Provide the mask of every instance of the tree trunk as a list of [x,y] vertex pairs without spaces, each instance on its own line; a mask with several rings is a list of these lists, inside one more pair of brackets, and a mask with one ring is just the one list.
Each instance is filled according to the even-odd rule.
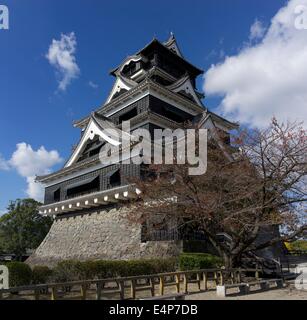
[[240,253],[232,257],[232,261],[233,267],[241,267],[242,254]]
[[225,268],[225,269],[229,269],[233,268],[233,257],[230,255],[226,253],[223,253],[223,257],[222,257],[224,262]]

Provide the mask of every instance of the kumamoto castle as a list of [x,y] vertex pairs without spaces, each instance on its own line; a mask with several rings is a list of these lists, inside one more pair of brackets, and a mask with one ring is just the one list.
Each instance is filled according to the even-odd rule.
[[163,237],[143,238],[142,225],[126,220],[125,215],[128,211],[127,200],[137,199],[141,192],[132,182],[132,178],[140,178],[144,174],[143,165],[131,163],[120,163],[105,165],[100,160],[100,150],[107,143],[117,143],[111,136],[106,135],[105,130],[109,128],[120,131],[122,121],[130,120],[131,132],[138,128],[145,128],[152,134],[154,129],[179,128],[188,120],[200,123],[202,127],[207,129],[218,128],[228,137],[231,130],[236,128],[237,124],[230,122],[207,109],[202,102],[203,94],[196,90],[196,78],[204,72],[193,65],[184,58],[173,34],[165,43],[155,39],[135,54],[128,57],[110,73],[114,78],[114,84],[105,103],[83,119],[74,122],[74,126],[79,130],[81,137],[63,168],[56,172],[43,176],[37,177],[37,181],[45,185],[45,195],[44,204],[40,209],[41,214],[53,217],[54,222],[47,236],[28,260],[29,265],[53,265],[60,260],[76,259],[80,260],[97,259],[134,259],[178,256],[184,249],[184,239],[177,237]]

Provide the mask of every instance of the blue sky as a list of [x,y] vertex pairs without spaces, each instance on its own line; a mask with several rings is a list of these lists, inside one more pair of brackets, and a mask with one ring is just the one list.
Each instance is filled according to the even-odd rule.
[[[0,30],[0,95],[1,99],[0,134],[0,153],[3,164],[11,159],[18,143],[25,143],[36,152],[42,145],[48,152],[55,149],[64,160],[69,156],[72,145],[77,142],[80,135],[79,130],[72,127],[72,121],[83,117],[103,103],[112,86],[113,79],[107,72],[117,66],[126,56],[132,54],[149,42],[154,36],[161,40],[166,40],[170,32],[174,32],[184,56],[194,64],[207,71],[211,66],[224,61],[226,56],[238,56],[244,46],[252,47],[258,45],[250,42],[251,25],[260,20],[263,30],[269,28],[271,19],[286,2],[277,0],[235,0],[177,1],[169,0],[149,2],[140,1],[56,0],[2,0],[1,3],[9,7],[10,26],[9,30]],[[62,34],[66,34],[75,33],[76,44],[75,61],[80,71],[79,75],[68,84],[65,90],[59,90],[56,71],[47,59],[46,55],[53,39],[59,40]],[[9,165],[0,169],[0,212],[4,210],[10,200],[27,196],[27,175],[20,167]],[[217,97],[214,93],[227,92],[228,88],[217,87],[214,81],[208,84],[208,89],[212,95],[205,100],[205,104],[214,111],[222,110],[220,106],[223,97]],[[204,80],[199,78],[198,87],[202,89]],[[212,69],[211,78],[219,75],[212,73],[221,71]],[[64,163],[58,163],[51,169],[57,169]],[[263,35],[260,31],[259,39],[254,41],[262,41]]]

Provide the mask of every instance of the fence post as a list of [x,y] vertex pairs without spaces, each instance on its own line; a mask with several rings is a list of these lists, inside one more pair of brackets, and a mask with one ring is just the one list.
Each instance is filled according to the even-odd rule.
[[219,283],[220,285],[224,285],[224,278],[223,271],[220,271],[219,274],[220,275],[219,279]]
[[218,284],[218,280],[217,273],[215,270],[214,275],[214,280],[217,287]]
[[180,274],[176,274],[175,279],[176,277],[176,292],[179,293],[180,293]]
[[204,289],[207,290],[208,290],[208,284],[207,279],[208,281],[207,272],[203,272],[203,277]]
[[259,277],[258,265],[257,265],[255,273],[255,277],[258,281]]
[[86,284],[82,284],[81,287],[81,296],[82,300],[86,300],[87,287]]
[[188,276],[185,272],[184,277],[184,293],[187,293],[188,291]]
[[197,273],[197,281],[199,292],[201,289],[201,274],[199,273]]
[[101,284],[102,283],[98,282],[96,284],[96,300],[100,300],[101,298]]
[[154,277],[150,277],[149,280],[149,281],[151,288],[151,294],[153,298],[155,295],[155,279]]
[[55,286],[51,287],[51,300],[57,300],[57,288],[58,287]]
[[238,275],[238,283],[241,283],[242,279],[242,275],[241,268],[239,268]]
[[40,289],[36,289],[35,288],[34,293],[35,300],[39,300],[40,295],[39,290]]
[[131,280],[131,298],[134,299],[136,298],[136,291],[135,289],[136,285],[135,280]]
[[230,276],[231,284],[234,284],[236,280],[235,277],[236,272],[235,274],[236,271],[230,271]]
[[159,288],[160,286],[159,290],[160,288],[159,292],[160,290],[160,295],[163,296],[164,294],[164,278],[165,277],[161,276],[159,278],[160,283]]
[[120,292],[120,299],[123,300],[124,300],[125,289],[124,282],[125,281],[119,281],[118,284]]

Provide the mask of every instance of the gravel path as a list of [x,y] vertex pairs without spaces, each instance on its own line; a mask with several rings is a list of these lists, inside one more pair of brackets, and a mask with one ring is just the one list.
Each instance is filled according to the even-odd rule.
[[191,294],[186,296],[186,300],[307,300],[307,291],[297,290],[292,284],[282,289],[273,289],[268,291],[255,293],[251,293],[247,295],[238,295],[228,296],[225,298],[218,298],[216,295],[216,291],[214,290],[208,292],[196,293]]

